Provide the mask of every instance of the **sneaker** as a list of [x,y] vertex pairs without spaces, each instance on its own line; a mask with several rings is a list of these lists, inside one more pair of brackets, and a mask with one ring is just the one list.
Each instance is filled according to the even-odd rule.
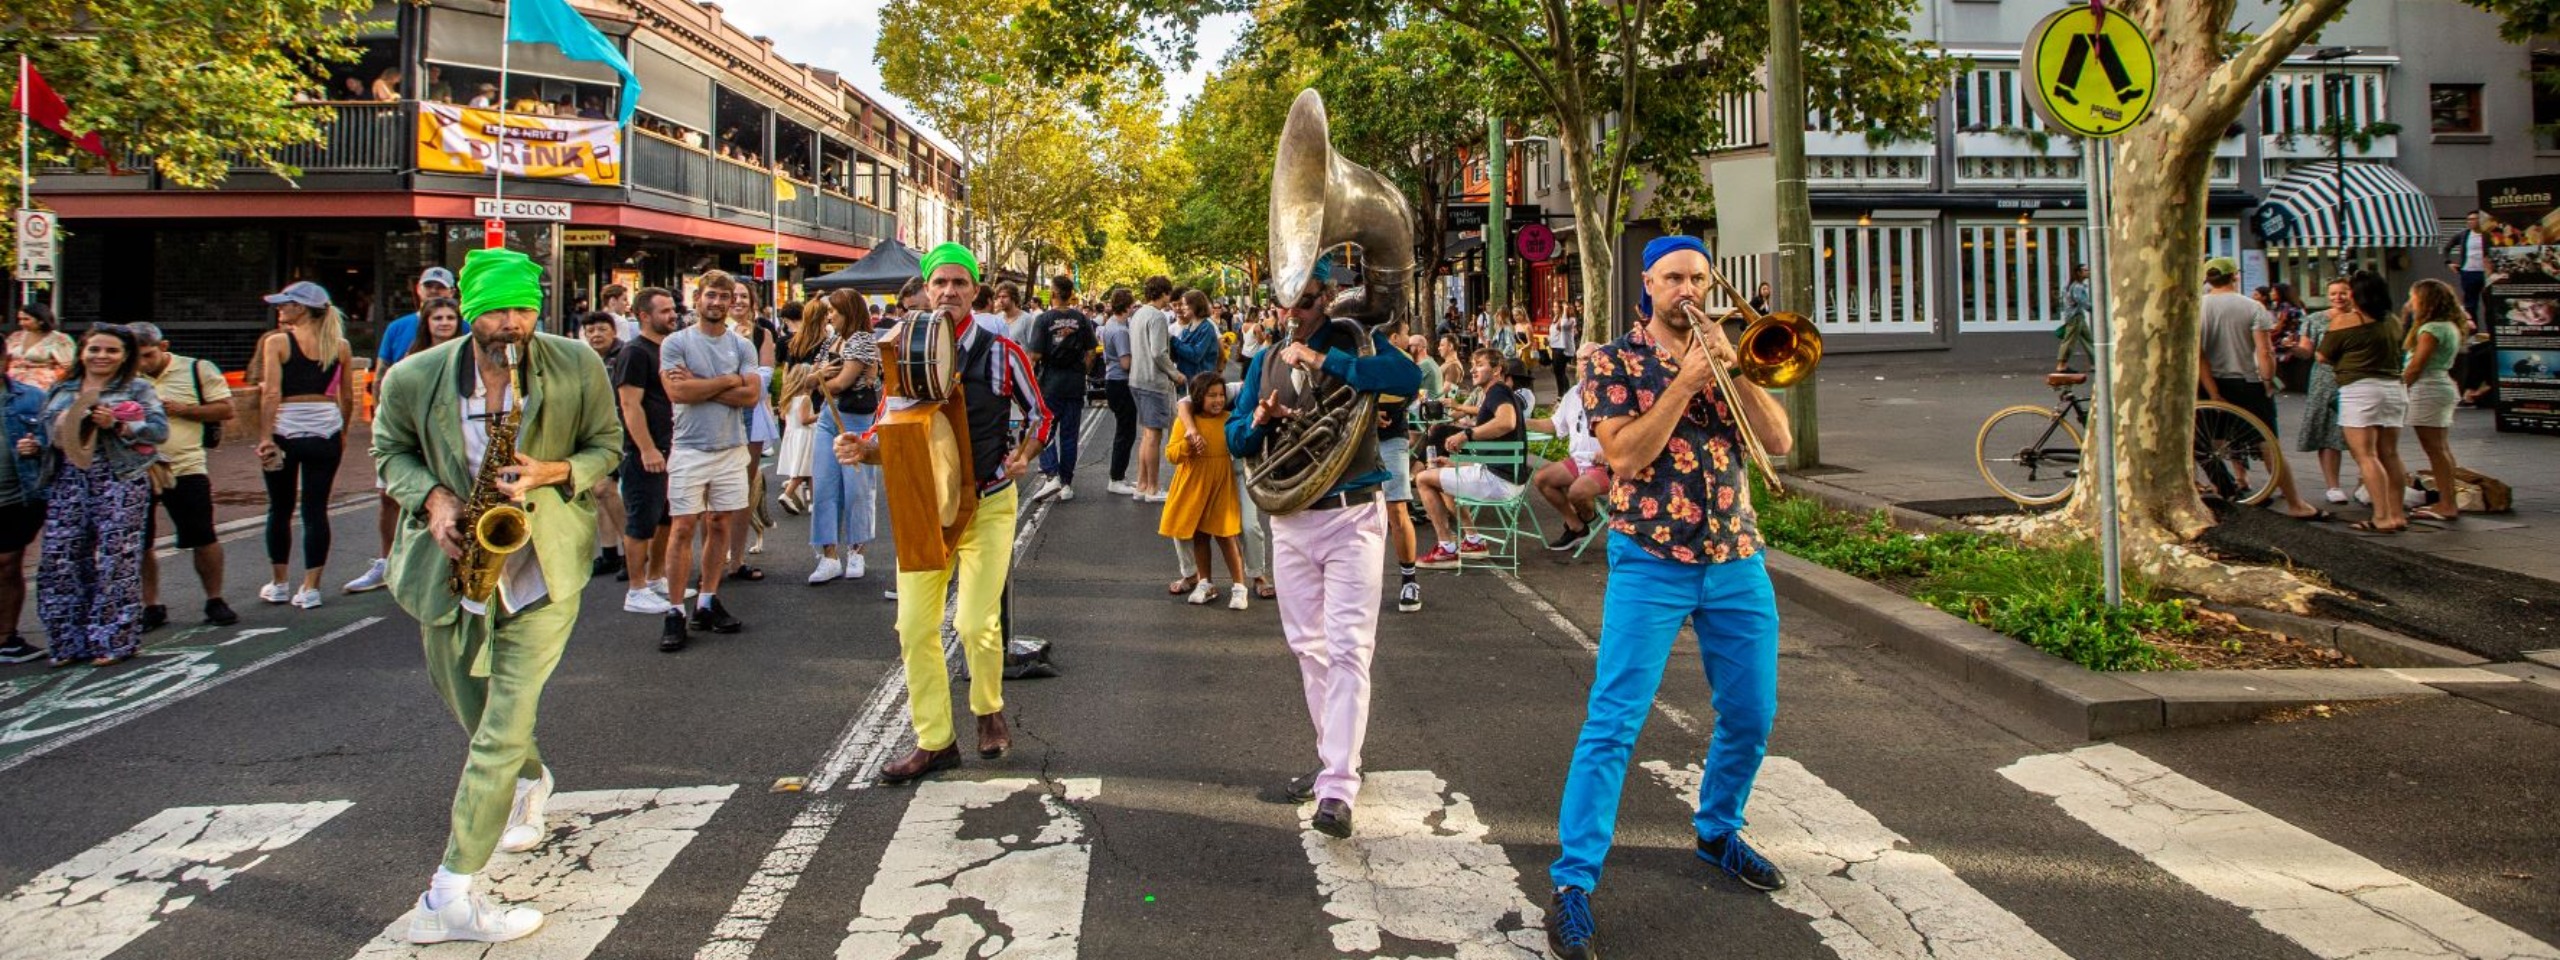
[[1558,552],[1567,552],[1576,549],[1591,536],[1591,530],[1588,526],[1580,528],[1568,528],[1547,543],[1547,550]]
[[1596,928],[1590,911],[1587,892],[1580,887],[1558,887],[1553,893],[1547,926],[1547,936],[1551,951],[1558,960],[1588,960],[1597,956],[1593,945],[1596,938]]
[[1421,588],[1418,582],[1409,582],[1402,583],[1398,593],[1397,607],[1399,612],[1408,613],[1421,611],[1423,605]]
[[152,604],[144,606],[140,618],[140,629],[144,632],[149,632],[167,624],[169,620],[165,605]]
[[548,835],[545,809],[555,787],[552,770],[545,764],[540,778],[530,781],[519,779],[508,821],[499,841],[498,850],[508,853],[522,853],[538,847]]
[[305,588],[293,595],[291,599],[292,606],[302,609],[314,609],[323,605],[323,596],[317,588]]
[[1126,480],[1117,480],[1109,482],[1106,486],[1106,493],[1113,495],[1131,495],[1135,493],[1135,486]]
[[1479,537],[1470,535],[1460,542],[1457,553],[1463,559],[1481,559],[1489,555],[1490,549],[1489,542]]
[[1062,485],[1057,497],[1058,501],[1065,502],[1074,500],[1076,496],[1075,489],[1070,485]]
[[598,555],[591,568],[591,577],[601,577],[622,572],[626,563],[619,553],[608,555]]
[[1462,564],[1460,554],[1445,547],[1435,546],[1432,550],[1417,558],[1415,566],[1425,569],[1456,569]]
[[742,631],[744,623],[728,613],[722,603],[715,596],[708,603],[698,604],[691,627],[719,634],[735,634]]
[[387,559],[377,558],[372,561],[364,573],[345,584],[344,591],[348,593],[361,593],[383,588],[386,584],[387,572]]
[[1046,502],[1060,497],[1063,490],[1069,489],[1064,483],[1052,477],[1035,494],[1033,498],[1034,502]]
[[678,652],[685,648],[689,640],[686,617],[683,613],[671,607],[663,618],[664,626],[658,648],[663,652]]
[[860,580],[867,574],[867,562],[863,553],[856,552],[849,554],[843,565],[842,578],[848,580]]
[[1151,503],[1165,503],[1169,498],[1169,493],[1165,491],[1160,490],[1139,498],[1140,502]]
[[430,909],[423,894],[410,916],[405,938],[413,944],[429,944],[458,940],[484,942],[504,942],[522,938],[538,930],[544,922],[543,914],[531,908],[502,906],[482,892],[452,898],[439,909]]
[[2357,503],[2369,505],[2371,502],[2370,495],[2367,489],[2360,485],[2353,494],[2353,498]]
[[810,585],[818,585],[828,583],[840,578],[844,572],[844,564],[839,559],[832,557],[821,557],[814,572],[806,579]]
[[627,590],[623,608],[625,612],[648,615],[663,615],[675,609],[665,597],[645,588]]
[[895,601],[899,599],[898,591],[892,588],[882,590],[882,596],[884,600],[891,601]]
[[259,591],[259,596],[262,601],[272,604],[283,604],[292,602],[294,591],[291,586],[283,582],[274,582],[262,586]]
[[2343,504],[2349,502],[2350,498],[2342,489],[2335,487],[2326,488],[2325,495],[2326,500],[2333,504]]
[[1787,879],[1779,869],[1745,842],[1737,832],[1729,832],[1714,838],[1702,838],[1697,841],[1697,857],[1722,869],[1747,886],[1760,891],[1773,891],[1787,886]]
[[1247,585],[1240,582],[1232,585],[1227,606],[1231,610],[1240,611],[1247,610],[1249,606],[1249,591]]
[[1205,605],[1216,593],[1214,585],[1204,575],[1188,595],[1187,602],[1193,605]]
[[27,663],[45,656],[45,651],[26,642],[21,635],[12,632],[4,643],[0,643],[0,663]]
[[664,577],[649,580],[646,588],[663,599],[671,599],[668,582]]
[[226,626],[238,623],[240,618],[221,597],[206,599],[203,610],[206,622],[219,626]]

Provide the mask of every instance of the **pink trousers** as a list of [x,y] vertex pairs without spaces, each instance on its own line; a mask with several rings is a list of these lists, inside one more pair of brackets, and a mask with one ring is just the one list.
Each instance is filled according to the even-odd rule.
[[1386,545],[1386,519],[1382,505],[1376,503],[1272,517],[1273,569],[1285,636],[1298,661],[1323,770],[1314,785],[1317,798],[1355,801],[1361,782],[1361,755],[1369,714],[1370,668],[1374,652]]

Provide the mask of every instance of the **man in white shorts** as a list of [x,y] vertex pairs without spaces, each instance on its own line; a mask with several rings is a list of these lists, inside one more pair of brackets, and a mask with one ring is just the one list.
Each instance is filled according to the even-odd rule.
[[[1419,558],[1416,565],[1428,569],[1458,568],[1466,558],[1483,558],[1490,550],[1486,541],[1472,534],[1452,537],[1463,530],[1456,499],[1503,500],[1517,495],[1526,479],[1515,465],[1496,467],[1480,464],[1465,464],[1428,469],[1415,478],[1416,487],[1429,515],[1438,541],[1434,549]],[[1504,372],[1503,355],[1490,348],[1479,348],[1473,355],[1468,376],[1482,394],[1473,424],[1450,434],[1442,444],[1443,452],[1456,453],[1472,442],[1516,442],[1524,439],[1527,414]]]
[[[742,523],[749,500],[748,410],[756,404],[761,391],[756,349],[729,321],[742,289],[730,274],[714,270],[702,276],[697,287],[694,324],[667,337],[661,347],[661,373],[674,409],[672,446],[667,462],[671,542],[667,557],[669,598],[676,608],[667,614],[660,649],[672,653],[684,648],[690,628],[724,634],[738,633],[744,626],[717,599],[733,524]],[[682,591],[691,586],[696,532],[702,533],[700,587],[688,623]]]

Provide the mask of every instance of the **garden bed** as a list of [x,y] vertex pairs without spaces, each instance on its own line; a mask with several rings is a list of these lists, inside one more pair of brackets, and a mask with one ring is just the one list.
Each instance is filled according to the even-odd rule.
[[2027,546],[2000,534],[1980,531],[1917,533],[1896,528],[1885,514],[1840,511],[1808,498],[1757,492],[1760,531],[1770,546],[1819,565],[1857,577],[2082,666],[2101,671],[2358,667],[2356,661],[2334,649],[2247,626],[2230,616],[2154,588],[2127,573],[2124,605],[2110,609],[2104,602],[2100,565],[2093,547],[2049,548]]

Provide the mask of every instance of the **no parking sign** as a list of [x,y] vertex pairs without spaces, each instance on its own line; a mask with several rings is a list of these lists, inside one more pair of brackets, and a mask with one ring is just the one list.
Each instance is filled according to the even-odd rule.
[[58,220],[54,213],[21,209],[16,213],[16,256],[15,275],[20,282],[55,281],[58,243]]

